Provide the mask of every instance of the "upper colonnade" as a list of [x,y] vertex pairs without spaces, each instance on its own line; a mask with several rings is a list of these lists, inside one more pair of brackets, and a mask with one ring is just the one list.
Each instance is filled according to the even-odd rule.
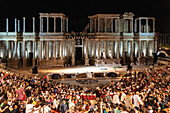
[[[126,35],[132,36],[137,35],[135,36],[142,35],[154,35],[155,31],[155,18],[153,17],[142,17],[134,18],[134,14],[130,12],[128,14],[127,12],[122,15],[120,14],[98,14],[87,17],[90,19],[89,26],[88,28],[90,33],[95,33],[100,35],[101,34],[106,34],[118,36],[128,36]],[[32,23],[27,24],[27,26],[32,26],[32,29],[29,33],[26,28],[26,22],[27,18],[23,16],[23,19],[19,19],[15,18],[14,31],[15,32],[9,32],[9,23],[10,25],[8,18],[6,18],[6,31],[4,32],[0,32],[0,35],[16,35],[21,32],[25,35],[35,35],[35,33],[39,33],[40,36],[46,36],[54,35],[52,36],[59,35],[63,35],[68,32],[68,18],[65,14],[61,13],[39,13],[39,28],[37,29],[36,27],[38,24],[35,17],[32,17]],[[22,30],[20,29],[23,28]]]
[[[35,35],[35,33],[39,33],[40,37],[42,35],[60,35],[64,35],[62,34],[68,32],[68,18],[65,14],[61,13],[39,13],[39,28],[36,28],[36,24],[38,24],[36,20],[38,18],[32,17],[32,20],[28,23],[26,23],[27,17],[23,17],[23,19],[15,18],[14,27],[14,31],[9,31],[9,27],[11,23],[9,23],[9,19],[7,17],[6,20],[6,28],[5,32],[0,31],[0,35],[13,35],[11,36],[17,35],[22,32],[24,36],[25,35]],[[27,29],[28,26],[32,26],[31,31]],[[23,28],[22,30],[20,29]],[[29,19],[30,21],[30,18]]]
[[154,35],[155,31],[155,18],[153,17],[140,17],[135,19],[134,16],[134,14],[130,12],[128,14],[127,12],[122,15],[118,14],[98,14],[91,16],[87,17],[90,19],[90,23],[89,25],[90,33],[110,33],[114,34],[117,33],[117,35],[121,35],[122,34],[123,36],[130,35],[130,36],[137,35],[145,35],[146,33],[152,35]]

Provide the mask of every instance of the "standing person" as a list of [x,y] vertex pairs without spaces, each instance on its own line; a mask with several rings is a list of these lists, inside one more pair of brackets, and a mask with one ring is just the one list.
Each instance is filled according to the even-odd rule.
[[26,113],[28,113],[32,111],[33,109],[34,104],[32,104],[32,100],[28,100],[30,101],[26,104]]
[[139,106],[140,104],[143,105],[143,103],[140,98],[139,96],[139,92],[135,92],[137,93],[133,96],[135,109],[138,111],[139,110]]
[[115,95],[113,97],[113,103],[116,104],[120,104],[119,97],[119,92],[117,91]]
[[24,97],[24,93],[22,92],[24,92],[23,88],[21,88],[18,84],[16,94],[17,100],[21,102],[22,101]]
[[64,100],[60,106],[60,109],[61,113],[66,113],[66,112],[68,108],[67,104],[66,106],[66,101]]
[[29,101],[31,97],[31,86],[28,86],[25,91],[26,95],[28,98]]
[[132,93],[130,92],[128,92],[127,96],[126,94],[125,105],[128,111],[130,111],[132,103]]

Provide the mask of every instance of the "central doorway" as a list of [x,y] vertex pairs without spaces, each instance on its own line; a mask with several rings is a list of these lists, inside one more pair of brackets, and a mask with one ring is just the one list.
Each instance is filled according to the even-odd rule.
[[82,56],[82,47],[76,47],[76,55],[75,64],[78,65],[83,65]]

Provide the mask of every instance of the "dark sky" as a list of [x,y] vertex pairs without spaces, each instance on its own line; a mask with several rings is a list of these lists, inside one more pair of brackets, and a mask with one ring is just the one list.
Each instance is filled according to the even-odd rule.
[[30,17],[34,16],[38,17],[38,13],[42,12],[51,13],[62,13],[66,14],[69,18],[70,29],[76,31],[82,31],[85,27],[87,25],[88,19],[87,15],[88,16],[99,13],[118,13],[122,14],[126,12],[132,12],[134,13],[136,17],[143,16],[152,16],[156,18],[156,31],[165,32],[170,32],[170,0],[76,0],[78,1],[72,0],[42,0],[1,0],[0,3],[1,4],[0,11],[0,16],[3,17],[21,17],[26,16]]

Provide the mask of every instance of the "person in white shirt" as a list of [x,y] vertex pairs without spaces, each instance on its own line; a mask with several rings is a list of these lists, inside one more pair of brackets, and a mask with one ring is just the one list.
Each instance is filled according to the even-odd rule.
[[69,109],[74,109],[75,106],[74,101],[75,100],[71,100],[71,102],[69,104]]
[[119,98],[118,94],[119,96],[119,92],[117,92],[113,97],[113,103],[116,104],[120,104]]
[[135,109],[138,110],[139,110],[139,106],[140,104],[143,105],[143,103],[140,98],[139,96],[139,92],[135,92],[137,93],[133,96]]
[[34,104],[32,104],[32,100],[30,100],[26,105],[26,113],[32,112]]
[[123,91],[121,97],[121,102],[124,102],[125,104],[126,95]]

